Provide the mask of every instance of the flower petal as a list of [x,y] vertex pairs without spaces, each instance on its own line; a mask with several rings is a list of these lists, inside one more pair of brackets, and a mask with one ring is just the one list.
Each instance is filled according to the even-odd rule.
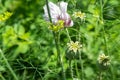
[[62,13],[60,17],[61,17],[61,19],[65,20],[70,19],[70,17],[68,13]]
[[[51,2],[49,2],[48,5],[49,5],[50,13],[52,20],[54,23],[57,22],[57,18],[58,18],[61,12],[59,7],[53,3]],[[49,20],[48,11],[47,10],[47,6],[46,5],[43,7],[44,11],[45,15],[44,13],[44,18],[47,20]]]
[[68,3],[62,1],[58,3],[58,5],[60,8],[60,9],[63,13],[67,12],[67,7]]

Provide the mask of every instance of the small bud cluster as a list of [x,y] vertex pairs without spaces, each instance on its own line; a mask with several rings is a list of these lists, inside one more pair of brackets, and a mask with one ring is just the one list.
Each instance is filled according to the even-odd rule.
[[13,13],[7,12],[2,13],[4,14],[0,14],[0,21],[4,21],[8,19],[12,14]]
[[56,24],[57,25],[51,24],[49,27],[49,29],[55,32],[57,32],[63,28],[64,28],[64,21],[63,20],[59,20]]

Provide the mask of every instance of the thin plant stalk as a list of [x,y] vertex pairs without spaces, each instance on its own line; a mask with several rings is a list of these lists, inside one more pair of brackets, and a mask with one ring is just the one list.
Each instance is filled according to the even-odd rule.
[[116,80],[116,78],[114,74],[114,67],[111,63],[110,71],[111,69],[112,75],[112,80]]
[[[104,25],[102,25],[103,32],[103,36],[105,47],[105,51],[108,56],[109,54],[109,52],[107,42],[106,38]],[[100,4],[101,12],[100,17],[102,21],[104,21],[103,16],[103,0],[100,0]],[[110,69],[112,74],[113,74],[113,70],[111,69]],[[114,78],[114,76],[112,75],[113,80]],[[111,67],[112,67],[112,66],[111,65]],[[101,74],[102,74],[102,73],[101,72]],[[106,74],[107,76],[107,73]],[[101,80],[102,80],[102,79],[101,78]]]
[[70,70],[71,78],[74,79],[73,75],[72,64],[72,60],[69,60],[69,66]]
[[7,67],[13,76],[15,80],[19,80],[15,73],[11,67],[9,63],[4,54],[2,50],[0,48],[0,51],[1,55],[4,60]]
[[[79,74],[77,64],[77,60],[74,59],[75,63],[75,67],[77,76],[77,78],[79,78]],[[68,29],[66,28],[67,35],[70,41],[71,41],[71,40]],[[71,73],[72,75],[71,76],[73,76],[73,72],[71,68]],[[70,62],[72,62],[71,60]],[[72,65],[72,64],[71,63],[71,65]],[[71,67],[72,69],[72,66]],[[72,77],[72,78],[73,78],[74,77]]]
[[99,75],[99,80],[102,80],[102,72],[100,70]]
[[22,80],[25,80],[26,79],[26,75],[27,73],[26,68],[23,73],[23,75]]
[[99,18],[97,18],[95,29],[95,35],[96,33],[95,40],[97,40],[97,38],[99,30],[98,27],[99,29],[98,25],[99,27]]
[[83,71],[83,63],[81,55],[81,52],[79,52],[79,57],[81,68],[81,80],[84,80],[83,76],[84,78]]
[[59,34],[55,34],[55,43],[58,55],[58,64],[59,62],[62,69],[62,72],[63,80],[67,80],[66,79],[65,73],[63,65],[61,58],[60,52],[58,38],[59,40],[58,35]]
[[71,39],[68,29],[66,28],[67,35],[69,39],[70,42],[71,40]]
[[79,75],[78,68],[77,61],[78,60],[74,59],[75,63],[76,74],[78,79],[80,78]]
[[[70,70],[71,78],[74,79],[72,66],[72,60],[69,60],[69,66]],[[66,32],[69,39],[70,42],[71,40],[71,39],[68,29],[66,27]]]
[[[81,55],[82,57],[80,49],[78,53],[79,53],[79,58],[81,69],[81,80],[83,80],[83,64],[82,59]],[[81,24],[82,23],[83,26],[82,20],[81,23],[79,22],[78,23],[78,30],[77,28],[78,32],[77,34],[79,35],[75,37],[78,38],[79,42],[81,41],[81,37],[82,33],[81,34],[80,26]],[[79,75],[77,65],[77,61],[75,61],[76,71],[76,73],[79,79]],[[79,7],[75,5],[75,8]]]
[[[54,38],[55,42],[55,45],[57,50],[58,56],[58,60],[60,63],[61,69],[62,67],[62,72],[63,80],[67,80],[66,79],[65,73],[63,65],[61,58],[59,46],[58,38],[58,34],[54,32],[53,33]],[[46,0],[46,4],[49,17],[50,22],[52,23],[52,20],[49,7],[48,2],[48,0]]]
[[0,77],[2,80],[6,80],[2,74],[3,73],[0,73]]
[[[106,39],[105,30],[104,26],[102,25],[103,32],[103,36],[105,47],[106,53],[109,54],[107,43]],[[100,0],[100,5],[101,11],[100,15],[101,21],[104,21],[103,16],[103,0]]]
[[[81,80],[84,80],[84,74],[83,76],[84,72],[83,66],[82,55],[81,50],[79,50],[79,58],[81,69]],[[78,33],[79,32],[78,36],[79,35],[78,41],[79,40],[80,43],[82,36],[81,30],[79,25]],[[84,25],[82,21],[80,21],[82,22],[77,24],[82,24],[82,27]],[[82,39],[82,41],[83,41],[83,40]],[[82,48],[81,47],[81,49],[82,49]]]

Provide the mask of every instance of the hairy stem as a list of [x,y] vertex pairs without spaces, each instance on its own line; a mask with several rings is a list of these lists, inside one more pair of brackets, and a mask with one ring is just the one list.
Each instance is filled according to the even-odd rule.
[[58,34],[55,34],[55,43],[58,55],[58,65],[60,62],[61,69],[62,67],[62,72],[63,80],[67,80],[66,79],[64,68],[61,56],[59,47]]
[[79,75],[78,69],[77,60],[75,58],[75,65],[76,73],[78,80],[80,78]]
[[[55,41],[55,45],[57,50],[58,56],[58,60],[62,69],[62,72],[63,80],[67,80],[66,79],[65,73],[63,65],[61,58],[60,49],[59,48],[58,35],[57,33],[53,32],[54,39]],[[52,20],[49,7],[48,2],[48,0],[46,0],[46,4],[49,17],[50,22],[52,23]]]
[[70,70],[71,78],[74,79],[73,74],[72,66],[72,62],[73,61],[69,60],[69,66]]

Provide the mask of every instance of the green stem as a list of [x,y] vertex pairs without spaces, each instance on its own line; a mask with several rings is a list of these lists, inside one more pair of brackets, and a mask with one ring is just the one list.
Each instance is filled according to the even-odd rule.
[[81,54],[81,52],[79,52],[79,58],[81,66],[81,80],[84,80],[83,76],[84,78],[83,71],[83,64]]
[[[58,60],[60,63],[61,69],[62,67],[62,72],[63,80],[67,80],[66,79],[65,73],[63,65],[61,58],[60,49],[59,48],[58,35],[57,33],[53,32],[54,39],[55,41],[55,45],[57,50],[58,56]],[[49,5],[48,4],[48,0],[46,0],[46,4],[49,17],[50,22],[52,23],[52,19],[50,13]]]
[[[105,51],[108,55],[109,53],[107,43],[106,39],[105,30],[104,26],[102,24],[103,33],[103,37],[105,45],[105,50],[107,51]],[[101,13],[100,16],[101,20],[104,21],[103,18],[103,0],[100,0]]]
[[0,77],[2,80],[6,80],[2,74],[3,73],[0,73]]
[[23,75],[22,80],[26,80],[26,75],[27,73],[26,68],[23,73]]
[[55,43],[58,55],[58,64],[59,62],[62,69],[62,72],[63,80],[66,80],[65,73],[63,65],[61,58],[61,56],[59,46],[58,38],[58,34],[55,34]]
[[99,29],[98,25],[99,27],[99,18],[97,18],[95,29],[95,35],[96,33],[95,38],[95,42],[97,39],[97,38],[99,30],[98,27]]
[[[78,32],[77,35],[78,33],[78,40],[80,43],[82,36],[81,28],[79,27],[84,27],[83,26],[83,22],[78,22],[78,30],[77,28]],[[81,26],[81,25],[82,25],[82,26]]]
[[80,78],[79,75],[77,63],[77,60],[75,59],[74,58],[75,62],[75,67],[77,76],[78,80]]
[[49,7],[48,2],[48,0],[46,0],[46,3],[48,14],[50,22],[52,23],[52,20]]
[[16,75],[8,62],[8,61],[5,56],[1,49],[0,50],[1,56],[2,56],[6,64],[8,69],[9,69],[15,80],[19,80],[18,79]]
[[73,74],[72,66],[72,62],[73,61],[69,60],[69,66],[70,70],[71,78],[74,79]]
[[[82,52],[81,54],[82,47],[80,51],[79,49],[79,58],[81,69],[81,80],[84,80],[84,72],[83,65],[82,56]],[[81,37],[83,42],[84,38],[82,38],[82,34],[80,26],[78,30],[79,34],[79,38],[78,39],[80,43],[81,39]],[[83,28],[84,25],[83,22],[81,22]],[[79,22],[78,24],[80,24]]]
[[99,80],[102,80],[102,72],[100,70],[99,75]]
[[[69,60],[69,64],[70,72],[72,80],[74,79],[72,67],[72,60]],[[66,28],[67,35],[69,39],[70,42],[71,40],[71,39],[68,29]]]
[[105,49],[108,56],[109,53],[107,43],[106,38],[104,26],[103,27],[103,36],[105,45]]
[[113,64],[111,64],[110,68],[112,79],[112,80],[116,80],[116,75],[115,77],[114,73],[115,75],[114,70],[115,72]]
[[70,37],[68,29],[66,28],[67,35],[69,39],[69,41],[71,41],[71,37]]

